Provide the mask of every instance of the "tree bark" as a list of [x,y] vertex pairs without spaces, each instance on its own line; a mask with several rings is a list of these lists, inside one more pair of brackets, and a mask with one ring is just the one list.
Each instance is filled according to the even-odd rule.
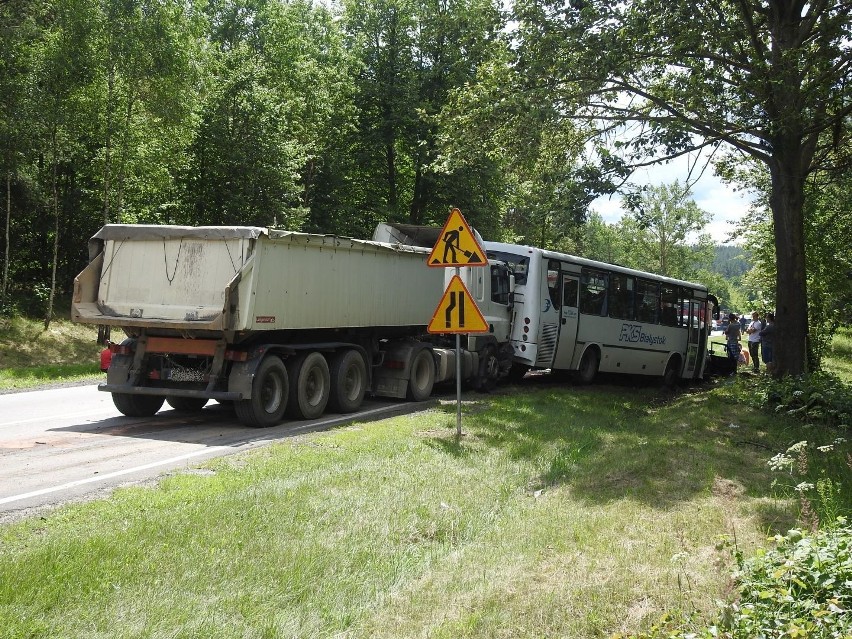
[[47,308],[45,313],[44,326],[45,331],[49,327],[52,317],[56,286],[56,277],[58,257],[59,235],[59,204],[57,178],[58,171],[57,144],[57,132],[55,126],[52,132],[52,176],[51,180],[54,216],[54,236],[52,262],[51,283]]
[[11,187],[11,171],[7,171],[6,188],[6,209],[5,232],[5,247],[3,271],[2,286],[2,294],[0,294],[0,309],[5,307],[7,299],[9,266],[10,262],[10,230],[11,208],[11,197],[10,193]]
[[776,334],[774,352],[775,363],[773,373],[777,377],[788,375],[799,375],[808,371],[808,319],[805,246],[803,217],[804,191],[804,173],[800,153],[777,149],[770,167],[771,185],[770,206],[775,227],[776,271]]

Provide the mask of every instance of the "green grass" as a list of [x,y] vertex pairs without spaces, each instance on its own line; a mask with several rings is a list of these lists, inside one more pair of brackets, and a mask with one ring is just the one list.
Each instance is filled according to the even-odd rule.
[[730,556],[717,545],[725,534],[747,552],[764,543],[766,533],[787,529],[795,522],[792,503],[774,497],[766,459],[800,428],[798,423],[738,407],[729,400],[739,381],[726,381],[718,386],[673,396],[652,388],[527,386],[465,403],[462,441],[455,440],[455,406],[305,437],[206,464],[200,471],[168,477],[154,487],[123,489],[107,500],[64,507],[51,514],[0,527],[0,626],[7,637],[600,637],[647,627],[666,610],[689,608],[709,615],[728,592]]
[[824,358],[823,367],[839,377],[847,383],[852,383],[852,326],[843,326],[838,330],[833,339],[830,347]]
[[14,390],[30,388],[54,381],[73,381],[100,377],[98,356],[101,348],[96,342],[98,330],[93,326],[74,324],[66,319],[57,319],[45,330],[42,322],[20,317],[9,318],[0,316],[0,390]]

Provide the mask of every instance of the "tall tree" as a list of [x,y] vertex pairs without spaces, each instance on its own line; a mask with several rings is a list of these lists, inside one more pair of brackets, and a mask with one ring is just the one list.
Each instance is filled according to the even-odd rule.
[[450,99],[452,91],[476,80],[485,64],[491,61],[494,47],[498,46],[502,18],[493,0],[371,0],[364,2],[346,1],[345,19],[353,50],[361,65],[356,84],[355,104],[358,111],[358,138],[354,147],[364,169],[359,178],[364,181],[365,211],[378,210],[381,219],[426,224],[444,221],[449,205],[461,206],[471,222],[480,228],[488,227],[498,214],[498,203],[493,194],[498,188],[498,166],[492,162],[446,162],[441,155],[444,125],[439,115]]
[[846,0],[808,2],[804,0],[703,0],[692,1],[642,0],[626,3],[603,0],[576,0],[567,4],[553,0],[519,0],[515,5],[519,58],[515,68],[529,90],[542,91],[569,117],[588,118],[602,124],[602,131],[620,137],[620,149],[632,163],[640,163],[650,149],[672,158],[691,149],[724,145],[767,165],[771,180],[770,206],[773,217],[777,265],[778,333],[786,347],[778,352],[777,374],[797,374],[807,370],[808,315],[804,230],[806,177],[831,158],[831,150],[848,144],[852,131],[848,119],[852,109],[849,90],[852,77],[852,13]]
[[50,21],[35,65],[34,76],[34,101],[42,107],[33,122],[40,137],[41,153],[48,159],[40,176],[45,196],[44,203],[49,213],[51,232],[46,234],[50,242],[47,250],[50,255],[50,281],[44,318],[45,329],[52,320],[60,256],[60,236],[69,198],[75,187],[76,173],[76,160],[86,151],[83,147],[87,122],[88,95],[85,90],[92,78],[92,71],[89,62],[93,56],[91,37],[97,12],[93,0],[59,0],[46,16]]
[[709,235],[702,232],[710,220],[709,214],[698,207],[692,198],[690,190],[684,185],[676,181],[669,185],[652,186],[642,191],[638,196],[627,198],[628,215],[624,216],[620,223],[621,234],[627,239],[626,259],[629,266],[677,278],[690,280],[695,279],[699,268],[708,266],[712,263],[713,245]]

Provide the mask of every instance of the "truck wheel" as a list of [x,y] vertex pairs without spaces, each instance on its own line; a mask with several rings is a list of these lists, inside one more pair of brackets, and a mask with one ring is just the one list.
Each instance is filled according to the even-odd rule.
[[593,382],[598,372],[599,362],[597,353],[594,348],[588,348],[584,353],[579,366],[576,377],[579,382],[583,384],[589,384]]
[[412,401],[423,401],[431,395],[435,381],[436,372],[434,359],[431,350],[427,348],[423,348],[415,355],[411,364],[411,370],[407,393],[407,398]]
[[167,397],[166,402],[175,410],[186,412],[196,412],[201,410],[208,402],[208,398],[182,397]]
[[273,426],[281,422],[287,405],[289,390],[289,383],[287,371],[281,359],[273,355],[269,355],[261,362],[255,374],[250,398],[236,401],[234,405],[238,419],[246,426],[263,428]]
[[496,385],[499,375],[500,369],[499,362],[495,348],[492,346],[487,346],[481,354],[478,373],[473,386],[480,392],[490,392]]
[[165,397],[146,395],[138,395],[122,393],[112,393],[113,402],[117,409],[123,414],[130,417],[146,417],[154,415],[162,407]]
[[357,350],[349,349],[335,354],[331,362],[330,371],[330,391],[328,407],[333,412],[349,413],[355,411],[361,406],[367,385],[367,371],[363,356]]
[[322,415],[325,410],[329,400],[331,383],[328,365],[323,355],[318,352],[311,352],[288,361],[288,370],[292,382],[290,392],[287,410],[288,416],[298,419],[314,419]]

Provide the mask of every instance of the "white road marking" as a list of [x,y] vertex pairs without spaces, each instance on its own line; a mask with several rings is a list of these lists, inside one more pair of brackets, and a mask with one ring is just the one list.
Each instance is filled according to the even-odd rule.
[[[91,417],[104,414],[113,414],[117,417],[123,417],[115,408],[110,408],[95,412],[90,410],[76,413],[67,413],[63,412],[60,416],[62,419],[82,417]],[[0,422],[0,428],[8,426],[12,426],[38,422],[42,422],[58,417],[55,415],[44,415],[44,416],[20,420],[16,420],[8,422]]]
[[174,463],[220,450],[227,450],[233,448],[228,446],[221,446],[217,447],[210,447],[175,457],[135,467],[98,475],[83,479],[26,493],[0,499],[0,505],[64,490],[91,483],[102,481],[168,464]]
[[[195,451],[178,456],[135,467],[98,475],[22,494],[0,498],[0,505],[70,489],[82,485],[104,481],[114,478],[174,463],[220,451],[235,450],[235,446],[214,446]],[[396,406],[377,408],[342,417],[336,417],[318,422],[314,422],[298,428],[286,431],[288,435],[317,430],[323,426],[345,421],[350,421],[355,418],[397,410]],[[242,445],[264,440],[263,435],[246,441]]]

